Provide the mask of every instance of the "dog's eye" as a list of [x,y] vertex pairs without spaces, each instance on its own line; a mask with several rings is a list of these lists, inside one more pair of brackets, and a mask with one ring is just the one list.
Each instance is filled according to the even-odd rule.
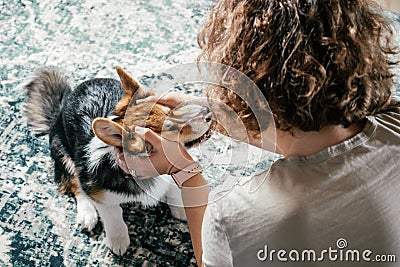
[[168,128],[170,131],[174,131],[179,130],[179,127],[173,124],[173,125]]
[[127,138],[128,136],[128,140],[132,140],[136,139],[135,136],[132,131],[129,131],[128,134]]
[[173,121],[166,120],[168,121],[165,121],[164,125],[164,129],[165,129],[169,131],[175,131],[179,130],[179,128],[177,124],[172,122]]
[[176,125],[172,122],[169,120],[165,120],[164,123],[163,128],[167,130],[173,130],[177,129]]
[[165,120],[164,122],[163,129],[167,130],[168,131],[174,131],[179,130],[179,128],[176,124],[169,120]]

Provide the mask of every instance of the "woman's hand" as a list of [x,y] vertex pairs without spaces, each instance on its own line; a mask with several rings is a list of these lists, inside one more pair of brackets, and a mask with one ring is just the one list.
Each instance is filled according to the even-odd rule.
[[207,99],[204,97],[199,97],[191,95],[181,93],[177,92],[171,92],[161,95],[155,95],[151,96],[141,99],[137,100],[137,103],[150,102],[156,102],[163,105],[167,106],[171,108],[174,108],[180,105],[192,104],[196,104],[204,106],[208,106]]
[[129,173],[138,178],[143,179],[154,177],[164,174],[170,174],[178,171],[189,165],[193,160],[191,157],[179,143],[167,140],[156,134],[151,129],[140,127],[136,127],[135,132],[143,139],[151,144],[153,148],[151,154],[147,157],[127,156],[126,158],[123,153],[116,151],[116,154],[118,158],[117,163],[125,172]]

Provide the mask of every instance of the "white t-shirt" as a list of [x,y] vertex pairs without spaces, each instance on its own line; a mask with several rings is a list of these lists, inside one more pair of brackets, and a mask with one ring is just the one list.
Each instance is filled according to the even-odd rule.
[[[203,261],[206,266],[331,266],[400,266],[400,108],[393,111],[367,118],[363,130],[351,139],[323,150],[311,156],[299,157],[290,157],[276,161],[269,170],[246,181],[240,181],[230,188],[223,187],[210,195],[210,202],[225,194],[225,196],[207,206],[204,218],[202,231]],[[254,192],[254,185],[261,182],[261,186]],[[393,261],[383,263],[376,260]]]

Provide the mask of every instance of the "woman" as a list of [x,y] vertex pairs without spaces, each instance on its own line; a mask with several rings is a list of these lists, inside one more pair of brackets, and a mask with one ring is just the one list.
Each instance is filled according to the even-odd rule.
[[[256,192],[249,189],[251,181],[234,185],[225,197],[208,205],[192,205],[207,203],[208,189],[200,171],[187,175],[186,165],[200,170],[186,151],[175,144],[164,140],[148,129],[138,128],[136,132],[153,145],[153,154],[145,159],[126,159],[129,166],[134,166],[136,175],[144,177],[160,174],[184,173],[182,194],[185,203],[193,207],[185,207],[196,259],[201,266],[252,266],[270,264],[274,266],[302,264],[306,266],[335,264],[344,265],[358,263],[362,266],[369,261],[375,261],[380,254],[394,254],[400,252],[400,211],[397,194],[400,190],[399,154],[400,150],[400,123],[399,104],[392,96],[393,79],[390,57],[394,52],[390,43],[391,29],[377,8],[368,0],[240,0],[232,1],[220,0],[216,4],[207,24],[199,35],[199,43],[202,50],[201,59],[228,65],[242,72],[254,81],[269,103],[276,127],[276,151],[284,156],[276,161],[265,174],[266,178]],[[219,99],[238,113],[247,127],[250,143],[262,145],[257,139],[266,128],[260,127],[250,109],[237,95],[215,89],[208,92],[210,98]],[[158,100],[173,106],[185,101],[183,95],[171,94]],[[215,198],[226,192],[214,192],[209,198]],[[192,187],[201,188],[193,193]],[[120,165],[127,169],[123,160]],[[153,97],[144,101],[154,101]]]

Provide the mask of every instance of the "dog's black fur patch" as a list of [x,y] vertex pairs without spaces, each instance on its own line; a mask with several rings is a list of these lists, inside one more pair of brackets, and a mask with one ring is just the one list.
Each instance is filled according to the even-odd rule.
[[[75,175],[79,179],[81,187],[88,195],[106,189],[110,191],[130,195],[135,195],[143,192],[142,188],[120,168],[116,167],[109,155],[101,157],[97,168],[93,171],[89,169],[89,158],[87,146],[94,137],[91,124],[94,118],[112,116],[116,103],[124,94],[120,81],[114,79],[100,78],[91,79],[80,84],[76,89],[72,91],[65,79],[57,70],[47,68],[39,70],[25,87],[26,96],[25,113],[29,123],[39,136],[49,134],[49,143],[52,157],[54,161],[55,181],[68,192],[68,187]],[[71,174],[71,168],[64,163],[66,158],[70,159],[76,166]],[[141,182],[141,186],[149,187],[153,185],[152,178]]]

